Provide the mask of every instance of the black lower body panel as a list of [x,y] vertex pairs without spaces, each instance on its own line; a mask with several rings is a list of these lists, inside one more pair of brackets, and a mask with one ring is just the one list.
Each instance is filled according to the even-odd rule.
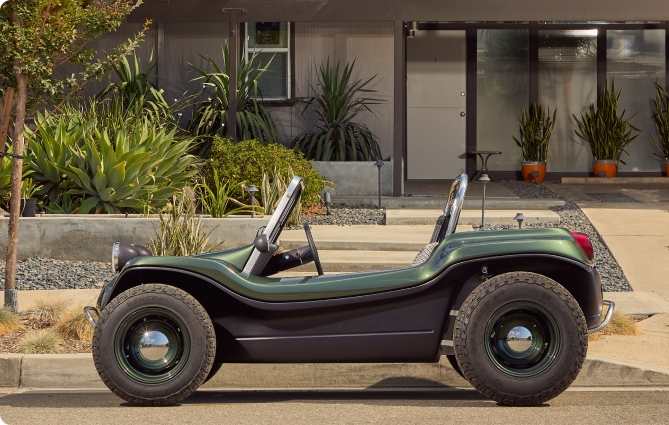
[[230,304],[226,306],[226,314],[212,319],[217,327],[218,360],[228,362],[256,363],[337,362],[432,362],[437,356],[446,317],[448,313],[453,288],[440,282],[423,291],[394,298],[374,301],[375,296],[370,296],[370,302],[311,308],[292,311],[263,310],[230,299]]

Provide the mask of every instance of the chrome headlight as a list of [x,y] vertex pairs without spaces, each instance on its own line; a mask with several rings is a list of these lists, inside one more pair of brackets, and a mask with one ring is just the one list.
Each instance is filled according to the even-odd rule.
[[151,256],[152,254],[148,249],[140,245],[132,244],[121,242],[117,242],[113,244],[112,253],[112,269],[114,273],[122,270],[128,262],[137,257],[142,256]]

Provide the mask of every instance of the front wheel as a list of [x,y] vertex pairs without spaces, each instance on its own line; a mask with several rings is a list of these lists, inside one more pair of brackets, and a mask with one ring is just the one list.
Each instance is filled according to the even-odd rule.
[[93,336],[93,358],[97,370],[106,386],[118,396],[131,403],[139,405],[164,405],[173,404],[192,394],[205,380],[211,371],[216,351],[216,343],[214,327],[206,311],[191,295],[175,287],[157,284],[147,284],[130,289],[112,300],[102,313]]
[[544,276],[532,273],[516,272],[496,276],[481,285],[468,296],[460,309],[454,328],[454,344],[457,361],[466,379],[481,393],[504,405],[536,405],[551,399],[563,392],[576,378],[585,360],[588,343],[586,321],[578,303],[566,289],[556,282]]

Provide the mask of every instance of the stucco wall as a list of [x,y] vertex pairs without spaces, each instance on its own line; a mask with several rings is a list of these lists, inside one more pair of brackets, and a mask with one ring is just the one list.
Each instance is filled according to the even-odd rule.
[[[359,114],[359,122],[366,124],[378,138],[383,157],[387,158],[392,153],[393,135],[393,42],[394,26],[393,22],[296,22],[295,27],[295,65],[295,93],[297,97],[310,95],[309,85],[317,87],[317,68],[329,58],[332,63],[340,62],[342,70],[346,63],[356,61],[352,79],[367,79],[376,76],[368,88],[378,91],[368,96],[381,99],[382,103],[371,107],[373,113],[366,112]],[[313,127],[314,122],[309,115],[301,116],[302,106],[273,108],[271,112],[279,128],[284,143],[290,143],[298,134]]]

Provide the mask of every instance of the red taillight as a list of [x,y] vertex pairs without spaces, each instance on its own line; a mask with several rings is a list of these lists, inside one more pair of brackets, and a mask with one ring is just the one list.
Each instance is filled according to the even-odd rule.
[[586,255],[590,260],[594,260],[595,255],[594,254],[594,250],[591,242],[587,234],[582,232],[570,232],[570,233],[581,248],[582,248]]

